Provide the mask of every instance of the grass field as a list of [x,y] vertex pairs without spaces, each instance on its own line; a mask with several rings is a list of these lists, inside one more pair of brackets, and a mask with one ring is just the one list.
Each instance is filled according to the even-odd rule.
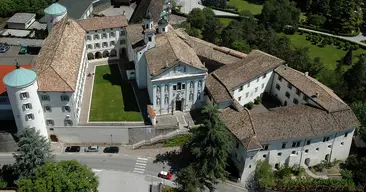
[[219,18],[220,22],[223,23],[224,27],[228,26],[232,19],[226,18]]
[[254,15],[260,14],[262,10],[263,6],[262,5],[254,4],[248,2],[243,0],[229,0],[228,2],[228,6],[229,5],[237,7],[239,11],[246,10],[250,11]]
[[127,83],[123,83],[119,72],[118,65],[114,64],[115,65],[109,65],[97,66],[94,79],[94,84],[92,98],[89,121],[142,121],[142,117],[139,111],[138,105],[131,85]]

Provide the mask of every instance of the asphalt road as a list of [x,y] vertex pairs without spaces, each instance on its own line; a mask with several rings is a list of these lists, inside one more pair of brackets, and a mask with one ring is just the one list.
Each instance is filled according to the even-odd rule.
[[[169,166],[158,163],[158,164],[153,163],[153,158],[138,157],[125,154],[106,154],[94,153],[96,154],[88,153],[62,153],[60,154],[56,154],[56,161],[65,160],[71,160],[75,159],[93,169],[112,170],[117,171],[134,173],[143,175],[147,175],[156,176],[163,169],[168,170],[171,168]],[[244,187],[234,183],[220,183],[217,187],[216,191],[223,192],[241,192],[246,191]],[[0,154],[0,165],[7,164],[11,164],[15,161],[11,154]]]

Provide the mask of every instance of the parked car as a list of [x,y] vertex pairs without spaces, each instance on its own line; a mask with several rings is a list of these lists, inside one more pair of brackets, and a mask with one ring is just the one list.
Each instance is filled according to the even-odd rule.
[[84,152],[98,152],[99,150],[99,146],[90,146],[86,148],[85,147]]
[[9,50],[9,46],[4,46],[0,48],[0,53],[4,53],[8,51]]
[[170,180],[171,178],[172,180],[172,175],[173,177],[172,173],[164,171],[161,171],[158,175],[158,177]]
[[65,151],[66,152],[80,152],[80,148],[82,147],[79,146],[70,146],[66,148]]
[[107,147],[102,151],[105,153],[118,153],[119,151],[119,147],[115,146],[110,146],[112,147]]

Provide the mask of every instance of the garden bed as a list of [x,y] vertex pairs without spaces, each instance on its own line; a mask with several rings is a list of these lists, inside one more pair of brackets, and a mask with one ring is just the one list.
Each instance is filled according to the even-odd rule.
[[341,161],[337,160],[332,161],[334,162],[328,162],[324,161],[320,164],[312,167],[310,167],[310,171],[317,175],[321,176],[332,175],[340,175],[341,168],[340,167]]

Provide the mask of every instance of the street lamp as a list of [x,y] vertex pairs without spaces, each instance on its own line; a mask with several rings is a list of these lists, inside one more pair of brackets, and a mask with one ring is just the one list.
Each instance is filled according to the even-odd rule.
[[111,145],[113,145],[112,133],[111,136]]

